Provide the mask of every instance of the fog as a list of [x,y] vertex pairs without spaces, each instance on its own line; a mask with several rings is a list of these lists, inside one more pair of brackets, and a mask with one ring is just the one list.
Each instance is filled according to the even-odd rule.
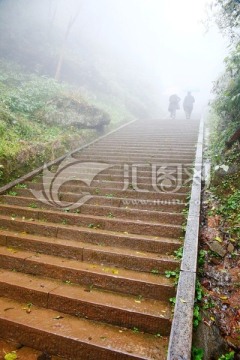
[[[207,17],[206,12],[207,0],[113,0],[44,0],[40,2],[33,0],[1,0],[0,5],[4,3],[5,7],[1,10],[4,14],[11,33],[19,32],[20,27],[24,28],[24,39],[32,36],[32,47],[39,47],[38,41],[35,34],[54,24],[54,32],[48,29],[48,47],[41,53],[52,54],[51,42],[57,42],[60,49],[70,16],[77,18],[72,27],[67,40],[67,47],[79,58],[78,62],[85,70],[85,75],[91,71],[96,70],[112,79],[121,79],[127,86],[137,88],[142,87],[148,97],[159,103],[162,110],[161,117],[167,113],[168,96],[172,93],[176,93],[183,99],[186,92],[191,90],[196,99],[196,108],[201,109],[208,101],[213,82],[223,69],[223,60],[227,53],[227,47],[222,37],[214,26],[207,32],[203,22]],[[43,73],[53,74],[56,61],[50,64],[46,65],[46,61],[39,61],[39,67]],[[19,54],[16,49],[7,52],[5,47],[2,55],[18,60]],[[19,22],[19,12],[24,10],[24,18]],[[91,63],[91,70],[86,68]],[[84,86],[79,79],[79,85]]]
[[132,72],[137,73],[150,82],[154,84],[162,106],[166,103],[169,95],[176,92],[182,99],[187,90],[191,90],[196,98],[197,102],[201,107],[206,102],[210,95],[212,83],[223,69],[223,60],[227,53],[227,46],[222,36],[213,25],[207,32],[205,23],[207,17],[208,1],[204,0],[193,1],[189,0],[123,0],[119,1],[105,0],[96,1],[92,0],[85,4],[85,9],[89,22],[84,26],[88,35],[92,38],[98,39],[98,41],[115,63],[118,59],[118,65]]

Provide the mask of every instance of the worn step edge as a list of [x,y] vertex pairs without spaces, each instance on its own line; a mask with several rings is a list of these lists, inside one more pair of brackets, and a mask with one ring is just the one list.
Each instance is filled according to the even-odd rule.
[[[153,360],[157,359],[161,360],[165,359],[166,353],[167,338],[157,339],[152,335],[135,334],[131,331],[105,324],[97,324],[89,320],[77,318],[69,315],[64,315],[61,319],[61,313],[53,310],[39,308],[35,307],[29,315],[22,308],[22,304],[9,299],[0,298],[0,336],[6,338],[12,339],[19,342],[24,345],[33,347],[39,350],[44,350],[51,354],[65,357],[69,360],[83,359],[94,360],[128,360],[137,359],[141,360],[146,359]],[[8,311],[4,311],[7,307]]]
[[[125,182],[122,176],[122,181],[106,180],[94,179],[91,183],[91,188],[102,190],[109,188],[113,189],[117,189],[122,191],[127,188],[130,190],[139,191],[153,191],[154,187],[153,186],[153,179],[149,179],[149,183],[145,183],[140,181],[135,181],[134,186],[129,180]],[[180,179],[180,177],[178,182],[176,178],[176,185],[168,186],[164,186],[164,191],[173,192],[177,189],[177,193],[186,193],[190,192],[190,186],[193,179]],[[81,184],[82,180],[76,176],[69,176],[67,180],[65,178],[58,176],[54,181],[54,186],[58,187],[63,186],[64,183],[68,183],[68,186],[79,187]],[[36,184],[46,185],[52,182],[52,178],[50,177],[44,176],[44,183],[41,178]],[[27,182],[25,184],[28,189],[34,188],[38,188],[39,185],[32,185],[35,183]],[[19,187],[13,189],[15,191],[19,190]],[[83,176],[82,172],[80,176]],[[160,185],[159,188],[160,191]]]
[[182,156],[168,156],[164,155],[164,156],[151,157],[135,156],[137,157],[125,156],[127,157],[121,156],[123,157],[117,156],[90,156],[79,154],[79,156],[74,156],[74,159],[78,160],[80,162],[87,162],[91,163],[92,162],[96,163],[97,162],[101,163],[104,162],[116,165],[122,164],[137,163],[141,162],[142,163],[146,162],[147,163],[151,162],[156,163],[162,162],[169,163],[173,162],[175,163],[179,162],[182,164],[186,164],[190,163],[191,164],[194,160],[194,155],[190,157]]
[[116,293],[108,292],[73,284],[65,284],[58,281],[39,277],[33,277],[27,274],[7,271],[0,271],[0,296],[9,298],[29,304],[62,312],[63,313],[96,321],[104,322],[133,329],[134,327],[142,331],[154,334],[159,333],[163,336],[168,336],[170,332],[171,322],[171,308],[169,302],[162,302],[155,300],[139,298],[128,295],[124,296]]
[[18,223],[14,220],[10,221],[2,221],[2,229],[0,230],[1,238],[4,238],[7,231],[25,235],[26,236],[37,237],[56,238],[65,241],[67,246],[67,242],[72,240],[84,243],[99,246],[115,247],[125,249],[163,254],[164,253],[171,254],[181,246],[181,241],[176,239],[147,236],[124,233],[117,233],[93,229],[88,229],[80,228],[74,231],[66,227],[58,228],[55,226],[46,226],[46,224],[37,224],[34,222],[27,222],[27,227],[25,223]]
[[[84,205],[105,206],[105,205],[116,208],[123,209],[127,207],[129,209],[147,211],[151,210],[156,211],[161,211],[162,213],[169,212],[176,214],[184,209],[187,204],[178,200],[174,201],[162,200],[154,200],[126,198],[110,197],[93,195]],[[28,196],[22,196],[0,195],[0,203],[6,202],[10,205],[23,206],[32,208],[32,203],[40,209],[52,209],[52,205],[46,203],[46,198],[42,197],[38,199],[29,193]],[[74,211],[78,211],[77,210],[82,207],[80,206]]]
[[[42,276],[64,281],[69,281],[78,284],[90,286],[94,286],[98,288],[121,293],[125,293],[135,295],[141,295],[144,297],[165,301],[175,294],[173,283],[171,280],[160,274],[155,275],[151,273],[137,272],[137,271],[114,267],[110,267],[67,259],[51,255],[40,254],[27,251],[9,249],[1,245],[0,252],[1,268],[23,272],[29,274]],[[175,264],[172,269],[176,268]]]
[[[77,212],[73,210],[69,210],[69,212],[57,210],[54,210],[54,213],[63,215],[64,213],[64,218],[70,220],[69,224],[73,224],[77,218],[78,214],[98,216],[107,218],[111,217],[116,218],[132,220],[139,220],[149,222],[158,222],[160,219],[162,223],[166,223],[170,222],[171,224],[178,225],[182,224],[184,221],[184,216],[182,213],[164,212],[150,210],[146,211],[146,210],[126,208],[121,208],[114,206],[100,206],[87,204],[83,204],[78,210]],[[0,209],[4,210],[6,215],[7,214],[13,215],[15,210],[24,211],[26,212],[21,216],[32,217],[27,214],[31,215],[31,211],[29,208],[29,198],[25,198],[19,205],[16,198],[16,205],[13,200],[12,203],[0,203]],[[53,208],[49,206],[49,210],[45,211],[47,213]],[[34,211],[42,211],[40,206],[40,209]],[[11,201],[14,198],[10,197]]]
[[100,245],[88,244],[77,241],[71,240],[66,241],[61,239],[43,237],[39,236],[28,236],[25,234],[16,234],[5,231],[0,233],[0,241],[1,245],[16,249],[26,250],[49,255],[59,256],[65,258],[74,259],[80,261],[93,263],[110,266],[115,266],[137,271],[150,272],[154,270],[162,274],[166,268],[175,268],[179,267],[179,262],[172,257],[166,254],[159,254],[134,250]]
[[[54,227],[57,229],[63,229],[75,231],[81,228],[92,228],[115,232],[129,233],[133,235],[140,235],[173,238],[177,238],[182,237],[183,231],[181,226],[168,223],[147,222],[113,218],[104,218],[100,216],[93,216],[81,214],[77,214],[78,218],[75,224],[71,225],[66,225],[66,219],[63,213],[55,213],[50,211],[37,210],[33,211],[24,209],[20,210],[15,209],[15,213],[11,212],[11,208],[5,210],[6,215],[2,215],[1,212],[4,212],[0,206],[0,221],[2,222],[2,226],[10,226],[14,227],[19,226],[24,227],[23,222],[26,222],[26,229],[30,226],[33,228],[33,220],[38,220],[35,223],[35,227],[40,225],[47,227],[52,231]],[[27,214],[30,214],[31,222],[26,219]],[[21,213],[23,216],[20,220],[16,215]],[[29,223],[32,224],[28,226]]]
[[[88,187],[83,185],[79,186],[63,184],[60,191],[54,191],[54,188],[51,192],[51,197],[63,199],[67,202],[70,201],[78,201],[80,196],[84,194],[88,194],[94,196],[109,196],[109,194],[114,197],[118,196],[125,199],[130,198],[145,200],[173,200],[186,201],[187,194],[183,193],[162,191],[151,191],[141,190],[143,191],[124,190],[113,188],[105,188],[101,189],[98,187]],[[40,183],[34,183],[31,185],[31,189],[19,189],[18,194],[22,196],[26,196],[34,194],[35,198],[41,197],[43,190],[43,185]],[[72,198],[74,200],[68,200],[68,198]]]
[[[103,176],[116,177],[122,177],[123,179],[124,173],[124,167],[122,166],[114,166],[114,165],[109,168],[98,173],[95,177],[95,179],[97,179]],[[152,178],[152,164],[149,164],[147,167],[145,163],[143,168],[141,164],[141,166],[136,166],[138,176],[138,180],[143,179],[147,179]],[[188,167],[184,167],[184,171],[180,171],[180,169],[178,174],[182,176],[184,178],[189,178],[189,174],[187,173],[186,175],[186,170],[190,173],[193,169],[193,165],[191,163]],[[91,174],[93,170],[97,169],[95,166],[91,165],[91,167],[82,170],[81,174],[84,178],[85,175],[89,175],[89,170],[91,171],[90,174]],[[37,181],[42,179],[42,172],[40,173],[34,177],[33,182]],[[68,174],[72,176],[78,176],[80,172],[74,171],[70,172],[70,168]],[[180,163],[173,163],[171,164],[167,164],[170,168],[175,167],[175,170],[179,164]],[[57,170],[56,166],[53,166],[49,168],[54,172]],[[161,165],[166,165],[166,163],[163,163],[159,164],[158,162],[159,167]],[[175,178],[174,173],[173,175],[171,175]],[[27,181],[29,180],[24,180]]]
[[[109,187],[123,190],[128,186],[130,190],[130,186],[131,187],[142,190],[146,190],[151,191],[153,188],[153,179],[148,177],[148,183],[134,180],[135,184],[131,183],[130,179],[127,179],[125,184],[124,181],[124,177],[122,176],[120,181],[115,180],[111,179],[99,179],[98,177],[91,182],[91,187],[95,187],[99,186],[99,189],[109,188]],[[176,179],[176,184],[178,188],[178,192],[186,193],[190,191],[190,187],[192,179],[190,177],[183,179]],[[67,178],[67,182],[70,182],[73,186],[79,185],[81,181],[77,176]],[[66,182],[66,179],[59,175],[54,181],[54,186],[60,186]],[[39,178],[37,184],[42,183],[48,184],[52,182],[52,178],[44,175],[44,182]],[[176,188],[175,184],[171,186],[165,187],[166,191],[168,188],[168,192],[174,191]],[[25,182],[26,188],[34,187],[31,182]],[[18,186],[14,190],[18,191]],[[80,176],[84,176],[82,172]]]

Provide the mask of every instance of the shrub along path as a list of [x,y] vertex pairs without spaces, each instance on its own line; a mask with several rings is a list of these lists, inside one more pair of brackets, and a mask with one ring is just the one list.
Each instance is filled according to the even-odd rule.
[[[109,136],[74,154],[73,158],[26,182],[17,186],[1,196],[0,211],[0,337],[13,340],[25,346],[69,359],[165,359],[171,326],[171,305],[168,299],[175,296],[174,280],[165,276],[165,271],[175,271],[179,266],[179,261],[173,254],[182,244],[184,216],[183,215],[191,182],[190,170],[194,160],[198,129],[198,121],[183,120],[174,122],[168,120],[138,121],[126,126]],[[74,205],[85,195],[82,206]]]

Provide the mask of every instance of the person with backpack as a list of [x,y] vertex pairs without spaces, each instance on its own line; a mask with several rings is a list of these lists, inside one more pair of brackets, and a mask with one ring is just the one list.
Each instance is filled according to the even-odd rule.
[[181,98],[177,96],[179,95],[174,94],[170,96],[169,101],[169,105],[168,110],[170,113],[170,117],[173,119],[175,119],[176,115],[176,110],[179,109],[180,109],[179,103],[181,99],[179,99]]

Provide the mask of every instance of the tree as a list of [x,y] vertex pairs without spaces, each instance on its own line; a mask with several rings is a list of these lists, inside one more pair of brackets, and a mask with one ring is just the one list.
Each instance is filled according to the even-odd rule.
[[71,30],[73,26],[76,21],[81,9],[81,7],[80,9],[81,4],[79,4],[74,15],[71,14],[67,25],[63,41],[61,49],[57,66],[55,76],[55,80],[59,81],[60,77],[65,54],[66,53],[67,43],[69,36]]
[[240,41],[240,0],[213,0],[211,4],[210,3],[211,14],[213,14],[215,21],[217,25],[224,35],[226,35],[230,38],[231,42],[236,42]]

